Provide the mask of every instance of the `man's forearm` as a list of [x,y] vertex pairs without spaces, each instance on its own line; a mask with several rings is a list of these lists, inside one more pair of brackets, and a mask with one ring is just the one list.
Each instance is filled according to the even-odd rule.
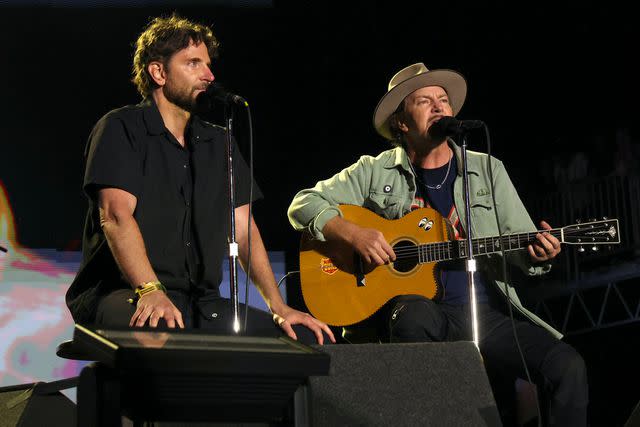
[[[285,304],[280,293],[269,261],[267,252],[258,229],[253,222],[251,241],[252,251],[251,256],[251,268],[250,275],[251,279],[255,284],[270,310],[275,313],[279,312],[281,307]],[[248,249],[248,240],[246,235],[239,242],[239,252],[241,265],[246,272],[249,258]]]
[[[285,303],[281,296],[269,261],[267,252],[256,224],[252,218],[251,223],[251,266],[250,277],[258,289],[270,310],[274,313],[279,313]],[[249,256],[248,233],[247,227],[248,215],[248,205],[244,205],[236,209],[236,237],[239,248],[239,256],[242,267],[246,271],[248,266]]]
[[123,216],[125,217],[104,221],[101,225],[115,260],[121,271],[128,282],[134,288],[145,282],[158,280],[148,259],[144,245],[143,239],[138,226],[135,220],[132,216]]
[[352,244],[354,234],[357,230],[358,226],[340,216],[336,216],[328,221],[323,228],[322,232],[327,241],[339,241]]

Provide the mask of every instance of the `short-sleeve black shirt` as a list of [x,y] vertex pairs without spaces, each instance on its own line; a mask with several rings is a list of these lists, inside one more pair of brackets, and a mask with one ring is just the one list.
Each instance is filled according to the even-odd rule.
[[[100,188],[119,188],[133,194],[137,200],[134,217],[140,229],[149,260],[160,281],[168,288],[189,290],[195,287],[217,290],[222,276],[221,263],[227,251],[228,221],[226,139],[225,129],[206,122],[194,115],[190,121],[185,138],[186,144],[183,148],[167,129],[153,100],[148,99],[138,105],[125,107],[109,112],[95,126],[89,138],[85,154],[86,162],[84,188],[89,204],[83,236],[83,261],[79,271],[66,296],[67,303],[76,322],[93,322],[98,299],[114,289],[130,286],[123,278],[113,258],[100,225],[97,194]],[[248,203],[250,187],[248,168],[238,150],[234,148],[235,207]],[[262,196],[254,184],[254,200]]]

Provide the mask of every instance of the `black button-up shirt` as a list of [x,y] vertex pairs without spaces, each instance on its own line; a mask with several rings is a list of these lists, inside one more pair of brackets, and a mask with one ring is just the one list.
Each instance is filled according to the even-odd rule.
[[[133,194],[137,200],[134,216],[140,229],[150,262],[160,281],[169,289],[182,289],[188,291],[195,287],[217,290],[222,277],[221,263],[227,251],[228,221],[226,142],[225,129],[208,123],[193,115],[185,136],[186,144],[183,148],[166,128],[155,103],[149,99],[138,105],[125,107],[109,112],[94,127],[87,144],[84,189],[89,201],[83,239],[83,261],[79,271],[67,294],[67,303],[76,322],[92,322],[99,297],[114,289],[131,286],[124,279],[113,258],[100,225],[97,195],[100,188],[119,188]],[[236,207],[248,203],[250,186],[248,168],[236,147],[234,153],[234,175],[236,190]],[[254,184],[254,200],[262,195]]]

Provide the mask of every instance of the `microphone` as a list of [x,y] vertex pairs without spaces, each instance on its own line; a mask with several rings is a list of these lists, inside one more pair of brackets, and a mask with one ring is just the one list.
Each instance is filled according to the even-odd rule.
[[428,133],[431,137],[437,140],[444,139],[449,136],[454,136],[468,131],[474,129],[484,127],[484,122],[479,120],[459,120],[450,116],[445,116],[430,126]]
[[248,107],[248,104],[246,100],[240,96],[226,91],[222,86],[216,83],[213,83],[208,86],[206,90],[197,95],[196,100],[197,105],[202,109],[208,110],[212,108],[212,102],[218,102],[226,104],[236,104]]

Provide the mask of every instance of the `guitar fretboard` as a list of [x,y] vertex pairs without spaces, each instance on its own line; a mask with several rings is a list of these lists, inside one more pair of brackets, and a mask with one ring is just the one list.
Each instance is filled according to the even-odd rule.
[[[505,235],[501,237],[485,237],[472,239],[473,251],[474,255],[485,255],[505,251],[512,251],[522,249],[536,240],[536,234],[546,231],[560,240],[561,236],[561,229],[539,230],[538,231]],[[412,248],[412,257],[417,255],[419,263],[438,262],[458,259],[467,257],[467,240],[455,240],[457,241],[442,242],[422,244]],[[409,255],[408,248],[400,251],[403,255]]]

